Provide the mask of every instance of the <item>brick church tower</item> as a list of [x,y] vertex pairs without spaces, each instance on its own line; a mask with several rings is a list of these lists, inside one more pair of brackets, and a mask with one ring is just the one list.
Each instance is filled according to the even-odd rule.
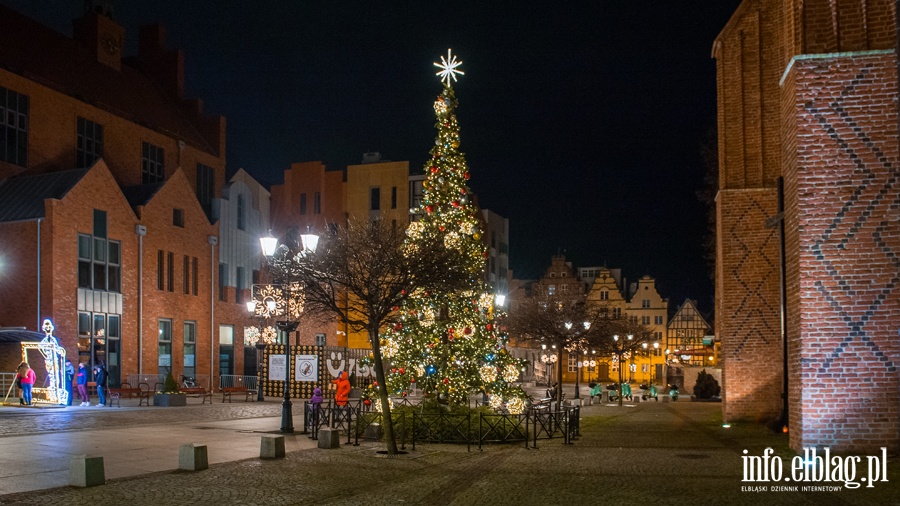
[[[792,448],[827,447],[839,452],[870,452],[884,445],[895,454],[900,448],[900,206],[900,155],[898,149],[897,3],[893,0],[744,0],[713,44],[718,86],[719,165],[716,334],[721,338],[724,363],[724,418],[775,421],[783,417],[783,376],[788,380],[787,417]],[[787,344],[787,360],[783,362],[783,337]]]

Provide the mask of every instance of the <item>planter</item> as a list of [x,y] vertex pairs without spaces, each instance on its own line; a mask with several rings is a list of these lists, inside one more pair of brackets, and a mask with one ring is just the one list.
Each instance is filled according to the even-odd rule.
[[186,406],[186,395],[181,393],[169,394],[154,394],[153,402],[154,406],[169,407]]

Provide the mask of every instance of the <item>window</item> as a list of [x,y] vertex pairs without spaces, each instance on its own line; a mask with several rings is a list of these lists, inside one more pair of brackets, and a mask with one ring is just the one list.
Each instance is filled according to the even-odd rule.
[[190,259],[187,255],[183,255],[183,294],[190,294],[190,279],[191,281],[190,272]]
[[601,290],[600,293],[600,299],[603,300],[608,300],[609,298],[609,292],[606,290]]
[[237,197],[236,207],[237,217],[236,215],[237,222],[236,227],[237,225],[238,230],[245,230],[245,210],[244,197],[241,193]]
[[370,210],[375,211],[380,210],[380,188],[376,187],[372,187],[374,188],[370,188]]
[[568,290],[568,286],[567,284],[564,284],[560,285],[560,290],[563,292],[567,292]]
[[314,214],[321,214],[321,192],[315,192],[314,195],[314,211],[313,209]]
[[315,340],[316,346],[323,347],[326,345],[326,335],[321,333],[315,335]]
[[103,155],[103,126],[98,124],[84,118],[78,117],[77,122],[76,145],[76,167],[79,168],[89,167]]
[[621,308],[617,307],[615,308],[613,308],[613,317],[616,318],[620,318],[621,316]]
[[192,295],[197,296],[198,294],[198,258],[193,256],[192,261]]
[[578,368],[577,367],[577,356],[573,354],[568,354],[567,359],[567,366],[568,372],[577,372]]
[[164,180],[164,152],[163,148],[151,144],[147,142],[142,142],[142,182],[143,184],[160,182]]
[[181,209],[173,208],[173,225],[179,227],[184,228],[184,211]]
[[227,265],[223,263],[219,263],[219,270],[218,282],[219,300],[225,302],[226,298],[225,288],[227,280]]
[[556,291],[556,286],[554,285],[548,285],[548,295],[552,296],[555,295]]
[[397,207],[397,188],[398,187],[394,186],[391,191],[391,209],[396,209]]
[[158,348],[158,374],[163,377],[171,372],[172,336],[172,320],[168,319],[160,319],[158,323],[159,327]]
[[158,259],[157,257],[158,265],[157,280],[158,290],[165,290],[165,252],[162,250],[158,250]]
[[25,95],[0,87],[0,160],[24,167],[27,165],[27,141],[29,110],[29,98]]
[[234,330],[232,326],[226,325],[220,325],[219,330],[220,337],[219,354],[219,369],[220,375],[229,375],[234,373]]
[[650,300],[648,299],[643,299],[642,302],[642,308],[650,308]]
[[197,164],[197,183],[196,188],[198,200],[207,215],[210,216],[212,208],[212,201],[214,193],[214,176],[212,167],[201,164]]
[[658,315],[654,317],[654,324],[659,325],[663,324],[663,316],[659,315]]
[[82,234],[78,234],[78,287],[101,291],[121,293],[121,243],[117,241],[109,241],[104,238]]
[[641,319],[641,323],[644,325],[649,325],[650,323],[650,316],[642,316]]
[[299,209],[300,214],[306,214],[307,210],[307,202],[306,193],[301,193],[300,196]]
[[167,288],[169,292],[174,292],[174,252],[168,252],[167,259]]
[[196,378],[196,367],[195,363],[196,345],[196,322],[186,321],[183,328],[183,375]]
[[236,269],[236,293],[235,302],[239,304],[243,302],[242,294],[242,290],[244,283],[244,268],[239,266]]

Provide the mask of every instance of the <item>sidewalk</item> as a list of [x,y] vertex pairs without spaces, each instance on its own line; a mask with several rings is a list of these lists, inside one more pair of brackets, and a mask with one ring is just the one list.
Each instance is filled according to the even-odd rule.
[[[65,447],[67,456],[77,446],[105,456],[108,484],[83,490],[67,487],[0,496],[0,504],[83,505],[87,504],[172,505],[292,504],[365,505],[398,504],[449,505],[666,504],[864,505],[897,504],[900,499],[900,476],[895,459],[888,463],[890,482],[878,482],[875,488],[842,489],[836,492],[773,492],[775,483],[768,483],[766,492],[742,492],[742,451],[759,456],[769,446],[786,459],[793,455],[786,450],[787,438],[752,424],[721,428],[719,404],[683,402],[645,402],[625,406],[593,405],[582,409],[582,436],[570,446],[559,440],[539,440],[537,449],[525,449],[523,445],[495,445],[467,452],[465,446],[441,445],[417,445],[417,451],[389,458],[377,453],[383,445],[342,446],[339,450],[320,450],[304,435],[287,436],[288,455],[285,460],[265,461],[258,459],[260,431],[276,431],[281,419],[275,416],[200,422],[204,416],[217,416],[229,409],[256,413],[280,412],[280,405],[272,402],[147,410],[120,417],[133,422],[133,417],[170,416],[173,410],[195,420],[178,423],[0,438],[0,444],[27,438],[30,444],[51,451]],[[0,476],[0,488],[7,490],[10,482],[50,479],[67,466],[66,459],[56,458],[56,470],[29,477],[25,458],[11,454],[4,445],[0,454],[3,470],[19,469],[17,477]],[[196,473],[176,471],[178,446],[192,442],[209,444],[210,469]],[[295,402],[295,428],[301,419]],[[107,412],[84,415],[89,417],[115,415]],[[137,473],[137,477],[117,478]]]

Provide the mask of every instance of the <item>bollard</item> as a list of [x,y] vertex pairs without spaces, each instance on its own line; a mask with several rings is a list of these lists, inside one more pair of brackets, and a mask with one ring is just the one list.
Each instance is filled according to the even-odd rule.
[[318,433],[318,448],[323,449],[335,449],[340,448],[340,431],[329,428],[321,428]]
[[73,455],[70,460],[69,473],[70,478],[69,482],[71,486],[80,487],[90,487],[105,484],[105,474],[103,456]]
[[261,435],[260,458],[265,459],[270,459],[285,458],[285,446],[284,437],[280,435]]
[[207,445],[193,444],[182,445],[179,450],[179,470],[198,471],[208,469],[208,464]]
[[374,423],[366,427],[364,431],[364,438],[367,439],[382,440],[382,428],[380,424]]

